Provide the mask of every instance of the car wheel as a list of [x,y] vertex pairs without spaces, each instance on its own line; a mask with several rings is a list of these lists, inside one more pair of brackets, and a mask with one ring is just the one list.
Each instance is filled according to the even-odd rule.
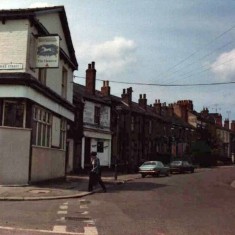
[[165,174],[165,176],[170,176],[170,172],[168,170]]
[[194,173],[194,169],[193,170],[192,168],[191,173]]
[[147,176],[144,174],[142,174],[142,178],[145,178]]

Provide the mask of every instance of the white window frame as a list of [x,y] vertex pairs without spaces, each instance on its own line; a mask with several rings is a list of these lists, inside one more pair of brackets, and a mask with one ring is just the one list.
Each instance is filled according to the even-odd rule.
[[60,132],[60,148],[64,150],[66,150],[67,133],[67,123],[66,119],[61,119]]
[[[33,131],[36,131],[36,137],[34,145],[35,144],[36,146],[49,147],[50,149],[51,145],[51,137],[52,121],[52,117],[51,113],[37,106],[34,106],[33,109],[33,121],[36,122],[36,130]],[[40,134],[40,139],[39,136],[39,132]],[[45,127],[45,132],[44,130]],[[39,131],[40,128],[40,133]]]

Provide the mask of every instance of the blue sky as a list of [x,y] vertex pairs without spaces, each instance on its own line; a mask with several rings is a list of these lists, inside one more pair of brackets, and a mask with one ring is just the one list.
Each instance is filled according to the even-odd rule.
[[[96,61],[97,79],[135,83],[168,84],[168,85],[222,82],[228,82],[235,81],[235,0],[196,0],[192,1],[186,0],[55,0],[36,1],[26,0],[1,0],[1,7],[5,9],[34,7],[58,5],[64,5],[66,11],[79,66],[79,70],[74,73],[79,77],[74,80],[79,83],[84,84],[85,71],[89,62]],[[133,100],[137,102],[140,94],[146,94],[149,104],[153,104],[156,98],[168,104],[183,99],[193,100],[195,111],[201,111],[203,107],[208,107],[210,112],[220,112],[224,118],[235,119],[235,84],[212,86],[168,87],[150,86],[116,83],[110,82],[112,94],[120,96],[124,88],[133,87]],[[97,82],[96,89],[100,89],[103,83]]]

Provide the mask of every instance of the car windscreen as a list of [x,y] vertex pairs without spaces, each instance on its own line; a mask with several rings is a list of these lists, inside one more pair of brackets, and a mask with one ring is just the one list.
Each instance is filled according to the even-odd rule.
[[147,162],[143,163],[143,166],[148,165],[154,165],[155,167],[156,163],[154,162]]
[[182,161],[173,161],[173,163],[172,161],[170,165],[174,166],[178,166],[182,164]]

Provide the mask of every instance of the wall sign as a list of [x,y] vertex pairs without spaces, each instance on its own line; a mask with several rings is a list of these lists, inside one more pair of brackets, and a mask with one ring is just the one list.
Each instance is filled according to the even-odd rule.
[[37,38],[36,58],[36,67],[39,68],[57,68],[59,65],[59,36],[42,36]]
[[22,70],[23,68],[23,64],[19,63],[13,63],[5,64],[1,63],[0,66],[0,70]]

